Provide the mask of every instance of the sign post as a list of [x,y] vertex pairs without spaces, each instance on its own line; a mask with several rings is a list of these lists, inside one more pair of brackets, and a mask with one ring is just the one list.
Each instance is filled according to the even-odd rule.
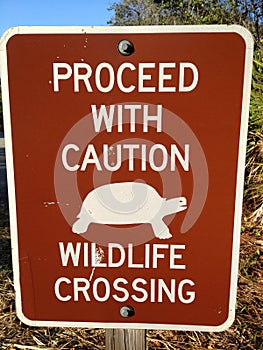
[[165,329],[201,331],[222,331],[230,326],[234,318],[238,266],[240,229],[253,46],[251,36],[244,28],[237,26],[159,26],[153,27],[15,27],[4,35],[1,42],[1,75],[2,81],[13,260],[17,313],[22,322],[36,326],[68,326],[119,329]]
[[142,329],[137,330],[133,329],[106,329],[106,349],[109,350],[119,350],[128,349],[145,350],[146,348],[146,331]]

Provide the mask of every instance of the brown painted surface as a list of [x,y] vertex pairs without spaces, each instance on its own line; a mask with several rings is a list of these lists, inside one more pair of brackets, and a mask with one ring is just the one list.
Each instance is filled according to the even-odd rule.
[[[240,36],[233,33],[179,34],[150,34],[91,34],[61,35],[57,34],[17,35],[10,39],[7,46],[13,144],[19,251],[19,263],[23,313],[29,320],[84,322],[141,323],[217,326],[225,322],[228,316],[236,179],[241,108],[245,44]],[[153,236],[151,226],[146,224],[140,226],[141,234],[145,236],[148,244],[186,244],[181,262],[186,265],[186,270],[170,270],[166,260],[160,260],[158,269],[128,269],[124,266],[117,268],[96,268],[93,278],[103,277],[112,283],[116,278],[123,277],[130,282],[136,278],[142,278],[146,280],[162,278],[168,283],[172,279],[191,279],[195,284],[196,299],[188,305],[176,300],[173,304],[165,297],[163,302],[152,303],[148,300],[138,304],[131,298],[122,304],[111,298],[104,302],[79,300],[63,302],[57,299],[54,292],[54,282],[63,275],[71,280],[75,277],[89,277],[93,268],[82,266],[62,266],[57,242],[88,242],[91,236],[93,241],[102,233],[110,235],[113,227],[93,223],[85,236],[73,234],[70,226],[61,213],[54,188],[54,169],[56,158],[61,142],[70,129],[82,118],[91,112],[91,105],[132,103],[161,104],[185,121],[197,137],[203,149],[208,164],[209,182],[207,198],[202,212],[197,221],[187,233],[183,234],[179,231],[186,212],[179,213],[169,225],[173,238],[161,241]],[[80,92],[73,92],[73,79],[61,83],[61,91],[56,94],[53,90],[52,66],[53,62],[87,62],[94,68],[101,62],[109,62],[116,69],[122,62],[130,62],[137,66],[139,62],[193,62],[199,69],[199,82],[197,88],[188,93],[140,93],[136,91],[127,95],[116,88],[109,93],[87,92],[82,86]],[[114,143],[122,139],[143,138],[155,143],[169,145],[176,142],[164,133],[159,134],[152,128],[146,135],[139,126],[136,133],[130,133],[127,126],[122,134],[104,132],[97,134],[93,142],[99,151],[101,143]],[[112,182],[132,181],[142,179],[162,193],[162,174],[149,169],[145,172],[135,167],[135,171],[127,172],[127,164],[111,176]],[[94,188],[92,180],[94,167],[90,165],[87,170],[77,174],[78,188],[82,199]],[[178,169],[181,178],[183,195],[190,201],[193,189],[193,173]],[[135,53],[129,57],[120,56],[116,48],[121,39],[129,39],[135,44]],[[131,318],[120,317],[119,309],[124,304],[134,306],[135,315]],[[135,247],[136,263],[144,260],[144,244]],[[125,78],[128,85],[136,82],[136,72],[127,71]],[[131,244],[134,227],[123,226],[123,235],[128,230]],[[169,182],[165,184],[166,188],[173,187],[175,173],[171,173]],[[72,293],[72,286],[64,284],[63,295]],[[103,171],[98,180],[101,184],[106,182]],[[72,218],[77,215],[79,208],[72,208]],[[153,82],[157,82],[157,75],[153,72]],[[103,247],[106,257],[108,250]]]

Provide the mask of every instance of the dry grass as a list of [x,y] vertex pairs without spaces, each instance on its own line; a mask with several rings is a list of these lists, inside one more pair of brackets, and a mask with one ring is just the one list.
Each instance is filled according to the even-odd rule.
[[[147,330],[147,348],[151,350],[156,349],[225,349],[232,350],[247,349],[256,350],[263,349],[263,278],[262,274],[263,258],[263,239],[262,230],[250,227],[244,229],[241,238],[241,253],[236,320],[231,328],[226,331],[218,333],[160,331]],[[8,228],[0,228],[0,333],[0,348],[8,350],[36,350],[43,349],[48,350],[55,349],[66,350],[105,349],[105,331],[101,329],[49,328],[28,327],[20,322],[16,316],[14,304],[14,295],[12,277],[10,239]]]

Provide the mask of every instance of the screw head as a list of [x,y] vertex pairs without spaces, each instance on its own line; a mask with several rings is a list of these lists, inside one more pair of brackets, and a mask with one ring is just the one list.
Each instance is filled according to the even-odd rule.
[[125,318],[131,317],[135,315],[135,312],[133,307],[129,306],[124,306],[120,308],[120,315]]
[[131,55],[134,51],[134,46],[130,41],[126,40],[123,40],[118,43],[118,50],[122,55],[127,56]]

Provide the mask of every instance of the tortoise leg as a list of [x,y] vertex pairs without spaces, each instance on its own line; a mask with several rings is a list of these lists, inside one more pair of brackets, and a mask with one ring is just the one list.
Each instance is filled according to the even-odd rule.
[[83,218],[78,218],[75,222],[72,227],[72,232],[74,233],[81,234],[86,232],[90,223],[88,220],[84,220]]
[[172,235],[169,230],[169,229],[165,223],[161,220],[157,220],[153,222],[151,222],[154,233],[154,235],[158,238],[163,239],[167,239],[172,237]]

